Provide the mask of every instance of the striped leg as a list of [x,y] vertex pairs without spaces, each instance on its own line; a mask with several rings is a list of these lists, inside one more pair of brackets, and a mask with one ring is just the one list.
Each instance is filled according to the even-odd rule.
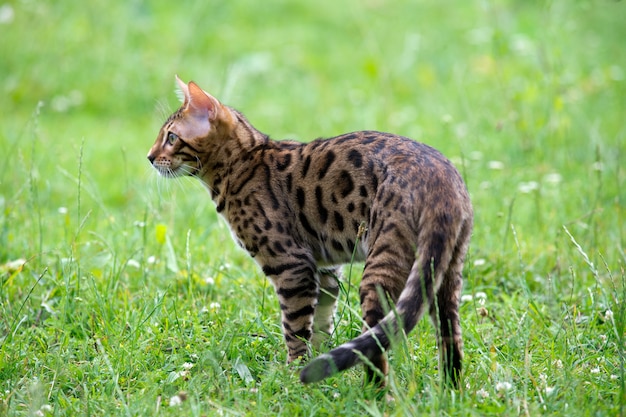
[[437,339],[440,357],[440,366],[443,370],[445,379],[454,387],[458,388],[461,376],[463,353],[463,345],[459,312],[459,306],[462,288],[462,268],[469,238],[469,229],[466,224],[461,233],[459,240],[441,286],[438,292],[436,305],[431,306],[430,315],[437,333]]
[[320,290],[318,302],[315,309],[313,331],[312,343],[314,347],[319,348],[323,343],[327,341],[333,330],[333,322],[336,303],[339,292],[339,279],[341,272],[340,268],[335,269],[323,269],[319,270],[319,276]]
[[[378,298],[382,294],[395,303],[404,286],[414,260],[410,245],[407,240],[403,241],[399,236],[384,235],[377,238],[376,245],[371,248],[366,262],[360,287],[360,299],[364,323],[363,332],[375,326],[386,315],[387,300],[382,301]],[[365,382],[381,386],[385,385],[384,380],[379,374],[386,375],[388,371],[388,366],[385,353],[382,352],[371,357],[371,361],[376,369],[366,366],[366,373]]]
[[461,288],[461,275],[454,273],[453,276],[447,275],[437,295],[437,303],[431,307],[431,318],[434,324],[436,330],[440,359],[440,366],[443,370],[445,379],[455,387],[458,387],[459,380],[462,366],[463,350],[459,313],[459,304]]
[[[311,339],[313,331],[313,321],[315,309],[318,302],[319,287],[315,277],[315,268],[313,262],[302,261],[302,258],[279,259],[282,261],[271,266],[263,265],[263,270],[267,276],[271,278],[277,294],[281,308],[283,333],[288,350],[288,363],[300,358],[309,356],[308,344]],[[274,259],[273,263],[279,260]]]

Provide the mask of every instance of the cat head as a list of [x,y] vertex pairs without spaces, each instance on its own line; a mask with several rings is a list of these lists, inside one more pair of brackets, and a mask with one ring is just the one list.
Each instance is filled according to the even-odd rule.
[[232,113],[216,99],[192,81],[186,84],[176,76],[176,80],[180,89],[184,96],[183,104],[175,113],[171,115],[162,127],[154,144],[147,155],[148,159],[153,166],[161,175],[172,177],[197,174],[201,168],[202,155],[207,152],[211,144],[217,136],[223,136],[224,130],[230,128],[232,124]]

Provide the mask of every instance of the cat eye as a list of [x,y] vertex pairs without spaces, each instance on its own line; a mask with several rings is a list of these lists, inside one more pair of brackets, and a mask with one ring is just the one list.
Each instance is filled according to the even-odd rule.
[[169,132],[167,136],[167,142],[169,145],[173,145],[179,138],[177,135],[171,132]]

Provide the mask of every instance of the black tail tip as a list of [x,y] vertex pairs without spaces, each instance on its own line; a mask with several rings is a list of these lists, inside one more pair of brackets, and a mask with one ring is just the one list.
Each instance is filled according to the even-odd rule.
[[336,373],[337,372],[337,368],[331,356],[329,355],[321,355],[310,362],[300,373],[300,379],[303,384],[306,384],[318,382]]

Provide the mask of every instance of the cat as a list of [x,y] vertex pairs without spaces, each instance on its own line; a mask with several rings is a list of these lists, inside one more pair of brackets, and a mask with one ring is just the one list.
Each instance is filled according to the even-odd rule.
[[366,361],[366,381],[384,386],[388,367],[385,352],[398,335],[411,330],[424,313],[429,313],[435,326],[444,378],[457,388],[461,377],[463,350],[459,312],[463,265],[473,226],[473,211],[467,189],[458,171],[441,153],[431,147],[401,136],[374,131],[360,131],[305,143],[273,140],[253,127],[240,112],[222,104],[192,81],[187,84],[175,77],[185,98],[182,106],[166,120],[147,156],[152,166],[164,177],[193,176],[201,180],[215,203],[217,212],[226,219],[236,242],[248,251],[274,285],[282,314],[282,326],[289,362],[311,356],[310,346],[319,347],[333,331],[333,316],[339,290],[340,266],[354,259],[365,262],[359,290],[363,322],[362,335],[310,361],[300,372],[302,383],[315,382]]

